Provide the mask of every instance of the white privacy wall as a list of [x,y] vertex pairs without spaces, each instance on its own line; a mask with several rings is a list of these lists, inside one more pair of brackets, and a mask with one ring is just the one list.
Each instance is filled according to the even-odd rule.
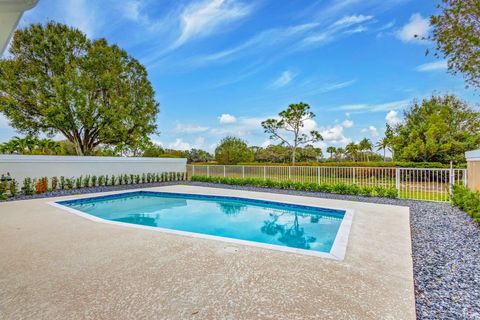
[[108,175],[131,174],[173,172],[185,172],[187,159],[181,158],[150,158],[104,157],[72,156],[8,155],[0,155],[0,175],[10,173],[11,177],[21,183],[25,177],[35,178],[59,176],[64,176],[67,178],[89,175]]

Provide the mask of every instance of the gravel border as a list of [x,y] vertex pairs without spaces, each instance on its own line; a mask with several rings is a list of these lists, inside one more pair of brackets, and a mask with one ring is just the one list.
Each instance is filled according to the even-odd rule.
[[92,193],[183,184],[219,188],[266,192],[313,197],[405,206],[410,207],[410,220],[412,239],[413,263],[417,319],[480,319],[480,250],[479,246],[480,234],[480,226],[464,212],[446,203],[442,203],[397,199],[334,194],[242,186],[235,186],[200,182],[182,181],[169,182],[84,188],[71,190],[57,190],[42,194],[30,196],[19,196],[6,200],[9,201]]

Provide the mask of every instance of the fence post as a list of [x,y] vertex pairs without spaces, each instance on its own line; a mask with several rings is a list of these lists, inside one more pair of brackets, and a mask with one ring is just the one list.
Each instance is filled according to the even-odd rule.
[[353,167],[353,184],[356,184],[356,169],[357,168]]
[[396,186],[398,198],[402,197],[401,196],[400,187],[400,168],[396,168]]
[[192,165],[192,176],[196,175],[195,174],[195,165]]
[[207,177],[209,177],[209,170],[210,172],[209,167],[211,166],[207,165]]
[[225,170],[223,170],[224,172],[223,176],[226,177],[226,167],[225,164],[223,169]]
[[451,160],[450,164],[449,177],[449,195],[452,195],[453,183],[454,183],[453,170],[453,165]]
[[291,168],[292,167],[288,166],[288,179],[291,180]]
[[463,171],[463,181],[464,187],[467,187],[468,185],[468,170],[466,169],[462,169]]
[[317,167],[317,184],[320,184],[320,167]]
[[264,180],[266,180],[266,166],[264,166]]
[[245,166],[242,166],[242,178],[245,178]]

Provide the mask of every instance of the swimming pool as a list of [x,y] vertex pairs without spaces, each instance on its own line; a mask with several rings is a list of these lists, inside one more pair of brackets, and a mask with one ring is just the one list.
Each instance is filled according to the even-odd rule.
[[104,196],[61,201],[52,204],[93,220],[158,230],[166,232],[219,240],[305,254],[321,256],[336,259],[343,259],[345,252],[353,213],[349,210],[330,209],[303,205],[234,197],[147,191],[136,191]]

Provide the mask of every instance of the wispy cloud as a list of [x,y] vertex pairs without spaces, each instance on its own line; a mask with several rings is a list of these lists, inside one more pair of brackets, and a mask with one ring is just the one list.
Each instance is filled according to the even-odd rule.
[[409,99],[403,99],[405,100],[400,100],[389,102],[378,104],[355,104],[343,105],[335,108],[335,110],[341,110],[354,112],[358,113],[365,112],[380,112],[399,109],[403,108],[409,104],[411,100]]
[[96,36],[97,30],[100,26],[99,26],[101,19],[99,19],[95,10],[95,6],[85,0],[68,0],[63,2],[62,8],[65,20],[68,24],[76,27],[85,33],[88,37],[92,38]]
[[187,6],[180,15],[180,33],[178,37],[171,46],[171,49],[176,48],[191,40],[207,36],[218,31],[220,27],[246,16],[252,11],[252,6],[233,0],[206,0],[208,1],[195,2]]
[[314,34],[308,36],[302,41],[302,45],[305,46],[313,44],[323,44],[332,41],[337,37],[342,34],[355,33],[366,31],[368,29],[365,27],[358,24],[360,24],[371,20],[374,16],[356,15],[351,15],[339,19],[333,23],[323,30]]
[[422,38],[423,40],[427,36],[430,29],[430,25],[427,18],[423,18],[419,13],[414,13],[410,18],[409,22],[402,27],[402,28],[397,31],[396,36],[404,42],[413,42],[422,43]]
[[179,132],[188,133],[195,133],[204,132],[210,129],[208,128],[210,127],[204,126],[193,125],[187,124],[177,123],[175,127],[175,130]]
[[437,61],[423,64],[416,67],[415,70],[421,72],[425,72],[442,70],[446,70],[448,67],[447,61],[443,60],[441,61]]
[[287,71],[282,72],[280,76],[270,85],[273,88],[280,88],[288,85],[295,77],[297,75],[292,72],[287,70]]

